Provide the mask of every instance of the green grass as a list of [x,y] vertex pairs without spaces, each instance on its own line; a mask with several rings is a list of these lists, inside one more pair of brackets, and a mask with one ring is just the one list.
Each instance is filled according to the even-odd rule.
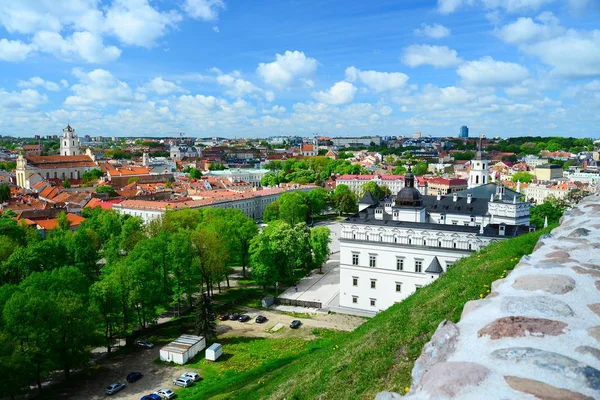
[[306,340],[299,338],[273,339],[259,338],[222,338],[218,340],[223,346],[224,353],[217,362],[208,361],[203,358],[187,364],[186,368],[198,369],[203,379],[190,388],[177,390],[179,399],[228,398],[248,384],[263,385],[265,376],[271,371],[282,368],[287,364],[295,360],[327,346],[332,346],[332,341],[336,334],[326,330],[314,330],[313,334],[317,335],[319,339],[315,340]]
[[[543,230],[491,245],[467,258],[460,260],[442,277],[401,302],[371,319],[352,332],[347,333],[339,332],[302,344],[291,339],[261,339],[224,345],[234,356],[213,366],[202,365],[202,360],[198,366],[204,369],[205,379],[197,385],[196,392],[183,390],[179,393],[182,399],[202,398],[253,399],[373,399],[377,392],[384,390],[403,392],[405,387],[410,386],[410,374],[415,360],[442,320],[458,321],[464,305],[467,301],[484,297],[493,281],[503,277],[513,268],[521,257],[531,252],[539,236],[550,230]],[[252,346],[246,348],[233,346]]]
[[221,293],[215,293],[212,299],[215,309],[219,312],[224,312],[231,308],[240,307],[262,308],[261,301],[266,295],[275,295],[275,290],[268,289],[265,292],[262,288],[254,287],[241,287],[235,288],[227,289]]

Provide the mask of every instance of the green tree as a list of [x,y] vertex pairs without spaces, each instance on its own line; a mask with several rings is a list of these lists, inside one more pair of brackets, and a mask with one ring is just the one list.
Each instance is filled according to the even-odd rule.
[[66,179],[62,182],[62,186],[66,189],[72,188],[71,187],[70,182]]
[[216,338],[217,332],[216,315],[212,305],[210,297],[203,293],[198,298],[195,308],[195,326],[196,334],[204,336],[208,340]]
[[105,193],[106,193],[110,196],[108,197],[116,197],[117,195],[113,187],[108,185],[104,185],[96,188],[96,193],[100,194]]
[[428,170],[428,163],[425,161],[421,161],[416,165],[412,167],[412,173],[416,176],[421,176],[427,174]]
[[203,278],[206,292],[209,296],[214,292],[213,286],[215,282],[219,282],[226,276],[226,263],[229,257],[227,248],[224,242],[214,230],[202,226],[191,233],[191,239],[193,248],[199,260],[200,272]]
[[202,175],[201,171],[195,168],[190,168],[189,171],[189,178],[192,179],[201,179]]
[[330,252],[329,244],[331,240],[330,237],[330,230],[326,227],[316,227],[311,229],[309,242],[312,252],[312,262],[314,267],[318,267],[322,272],[322,267],[326,260],[329,258]]
[[67,215],[64,211],[59,213],[57,218],[58,222],[58,224],[57,229],[60,231],[65,232],[70,230],[71,223],[67,216]]
[[279,219],[279,204],[276,200],[266,206],[263,215],[263,222],[266,222],[265,223]]
[[327,205],[328,193],[325,189],[321,188],[317,188],[312,190],[307,193],[307,197],[310,215],[320,215]]
[[558,207],[550,201],[531,207],[530,212],[530,220],[531,224],[540,228],[544,226],[545,219],[548,218],[548,224],[552,224],[557,223],[563,214],[565,209],[564,207]]
[[517,182],[519,181],[523,183],[530,183],[533,179],[533,175],[527,172],[515,172],[511,177],[511,181],[513,182]]
[[370,191],[373,196],[377,199],[380,200],[391,193],[390,189],[385,185],[379,185],[375,182],[371,181],[362,185],[361,190],[361,198],[365,195],[367,191]]
[[277,201],[279,204],[279,218],[287,222],[292,226],[300,222],[306,222],[309,212],[306,202],[306,194],[303,192],[287,192],[280,195]]
[[351,191],[347,185],[341,184],[337,185],[332,197],[332,203],[339,213],[343,213],[347,214],[354,213],[358,211],[358,205],[356,195]]
[[396,175],[403,175],[405,174],[407,170],[405,166],[399,165],[401,166],[397,166],[393,169],[392,173]]
[[10,200],[11,196],[10,187],[6,184],[1,184],[0,187],[0,201],[6,201]]
[[90,288],[90,306],[92,311],[99,316],[101,323],[101,328],[104,332],[104,336],[106,343],[108,353],[111,353],[114,335],[118,333],[121,317],[118,294],[118,282],[114,282],[115,275],[108,275],[103,279],[94,283]]
[[233,249],[239,257],[243,273],[243,277],[246,277],[246,267],[248,267],[250,246],[251,241],[258,233],[258,228],[254,220],[244,215],[240,210],[234,209],[227,211],[233,211],[227,219],[230,234],[229,237],[233,244]]
[[264,175],[261,179],[261,186],[268,187],[272,187],[277,186],[280,182],[278,178],[278,174],[270,172]]

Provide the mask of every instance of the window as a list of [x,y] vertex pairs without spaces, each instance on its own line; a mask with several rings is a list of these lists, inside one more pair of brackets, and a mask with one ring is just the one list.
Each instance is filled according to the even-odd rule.
[[408,244],[412,244],[412,240],[410,237],[408,240]]
[[457,248],[457,244],[455,241],[453,244],[453,248]]
[[376,280],[371,280],[371,284],[370,285],[371,289],[376,289]]
[[358,302],[358,297],[356,296],[352,296],[352,303],[357,304]]
[[359,255],[357,254],[352,254],[352,265],[359,265]]
[[370,255],[369,258],[369,266],[372,267],[376,267],[376,255]]
[[402,271],[404,267],[404,259],[399,257],[397,259],[397,269],[398,271]]
[[458,221],[452,221],[452,225],[458,225]]
[[448,269],[453,266],[453,262],[447,262],[446,264],[446,268]]
[[370,305],[373,307],[375,307],[376,303],[376,299],[370,299]]
[[415,290],[418,290],[422,288],[422,285],[415,285]]
[[358,284],[358,277],[354,277],[352,278],[353,286],[357,286]]
[[396,282],[395,286],[396,290],[396,292],[401,292],[401,288],[402,284],[397,282]]
[[440,241],[438,241],[438,247],[442,247],[442,242]]
[[469,244],[468,247],[469,250],[472,250],[472,244]]
[[418,273],[422,272],[422,265],[423,261],[421,260],[415,260],[415,272],[419,272]]
[[398,237],[394,236],[394,243],[397,243],[397,238]]

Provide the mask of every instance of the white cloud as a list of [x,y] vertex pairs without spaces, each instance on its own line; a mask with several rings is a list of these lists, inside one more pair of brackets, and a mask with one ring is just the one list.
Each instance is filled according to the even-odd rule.
[[33,77],[26,81],[19,80],[18,85],[20,87],[32,88],[40,86],[50,91],[60,91],[60,86],[56,83],[51,81],[47,81],[39,77]]
[[263,109],[262,112],[264,114],[282,114],[286,112],[286,108],[282,106],[277,105],[273,105],[270,109]]
[[497,61],[488,56],[476,61],[470,61],[463,64],[458,67],[457,72],[466,85],[479,86],[509,86],[520,82],[527,78],[529,74],[528,70],[519,64],[501,61]]
[[78,60],[80,59],[89,63],[104,63],[113,61],[121,56],[121,50],[114,46],[105,46],[101,38],[96,36],[89,32],[75,32],[71,37],[63,38],[59,33],[47,31],[43,31],[36,33],[31,44],[39,51],[49,53],[66,60]]
[[299,82],[309,83],[313,81],[306,80],[315,73],[318,65],[317,59],[306,57],[304,53],[299,51],[291,51],[287,50],[283,55],[276,53],[276,61],[269,63],[260,63],[257,69],[258,75],[263,79],[265,83],[281,90],[285,89]]
[[128,84],[119,80],[106,70],[100,69],[96,69],[87,73],[77,68],[72,72],[80,82],[71,86],[74,95],[68,96],[65,101],[65,105],[79,107],[94,107],[99,108],[114,104],[126,104],[130,103],[135,99],[132,91]]
[[345,72],[346,80],[350,82],[360,81],[376,92],[382,92],[400,88],[405,85],[409,78],[406,74],[397,72],[391,73],[387,72],[369,71],[363,71],[352,66],[347,68]]
[[313,96],[317,101],[328,104],[335,105],[347,104],[353,101],[357,90],[355,86],[351,83],[345,81],[341,81],[334,84],[327,92],[323,91],[316,92],[312,93]]
[[445,46],[417,45],[411,45],[404,49],[402,60],[403,63],[411,67],[415,67],[423,65],[430,65],[439,68],[445,68],[455,66],[461,63],[462,61],[457,55],[456,51]]
[[553,73],[560,76],[570,78],[576,78],[595,77],[600,76],[600,30],[596,30],[588,32],[568,30],[564,35],[532,44],[525,45],[521,48],[529,54],[538,56],[542,62],[553,67]]
[[213,26],[213,28],[212,28],[215,33],[220,33],[220,30],[218,26]]
[[124,44],[146,47],[152,47],[156,39],[165,35],[168,28],[174,25],[183,18],[176,11],[161,12],[149,5],[147,0],[115,0],[106,13],[106,28],[119,38]]
[[242,97],[256,93],[262,93],[262,89],[259,88],[250,82],[246,80],[233,76],[229,74],[219,74],[216,79],[218,84],[223,86],[227,88],[224,92],[226,95],[234,97]]
[[156,77],[150,81],[142,88],[142,92],[147,90],[152,91],[160,95],[166,95],[171,93],[180,92],[185,92],[185,89],[170,81],[165,80],[161,77]]
[[225,9],[225,3],[221,0],[185,0],[184,6],[184,10],[192,17],[208,21],[216,20],[220,11]]
[[386,105],[387,106],[382,106],[379,111],[380,114],[384,116],[388,116],[392,114],[393,110],[392,108]]
[[8,40],[3,37],[0,41],[0,60],[13,62],[25,60],[28,56],[34,49],[31,45],[23,43],[19,40]]
[[37,110],[39,106],[47,102],[48,98],[45,94],[41,94],[35,90],[31,89],[26,89],[19,92],[8,92],[3,89],[0,89],[0,109],[21,110]]
[[[547,5],[556,1],[557,0],[438,0],[438,11],[443,14],[449,14],[454,12],[463,6],[481,5],[485,8],[493,10],[497,9],[501,9],[507,12],[512,13],[531,11],[535,11]],[[580,1],[582,0],[574,0],[574,2]]]
[[543,22],[538,24],[532,18],[526,17],[519,18],[513,23],[505,25],[496,31],[496,35],[504,41],[508,43],[518,44],[528,42],[548,39],[562,34],[566,30],[558,25],[558,22],[552,13],[542,13],[537,19]]
[[438,0],[438,11],[443,14],[449,14],[455,12],[459,7],[463,5],[464,1],[465,0]]
[[67,88],[69,85],[68,81],[64,79],[60,79],[62,80],[60,81],[61,85],[65,88]]
[[420,28],[414,30],[414,34],[421,36],[426,36],[435,39],[440,39],[449,36],[451,32],[451,30],[440,24],[429,25],[427,24],[422,24]]

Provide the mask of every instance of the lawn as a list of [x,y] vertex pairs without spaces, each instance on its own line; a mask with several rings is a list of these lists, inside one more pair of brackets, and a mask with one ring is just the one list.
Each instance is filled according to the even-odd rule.
[[325,330],[313,330],[313,334],[318,338],[314,340],[307,340],[299,338],[274,339],[256,338],[220,338],[219,341],[223,346],[224,353],[217,362],[205,361],[203,351],[200,359],[194,361],[186,366],[195,369],[199,369],[203,379],[191,387],[177,390],[178,398],[183,399],[228,398],[248,384],[261,385],[265,383],[264,378],[269,372],[281,368],[294,360],[298,360],[319,349],[333,346],[334,339],[338,333]]

